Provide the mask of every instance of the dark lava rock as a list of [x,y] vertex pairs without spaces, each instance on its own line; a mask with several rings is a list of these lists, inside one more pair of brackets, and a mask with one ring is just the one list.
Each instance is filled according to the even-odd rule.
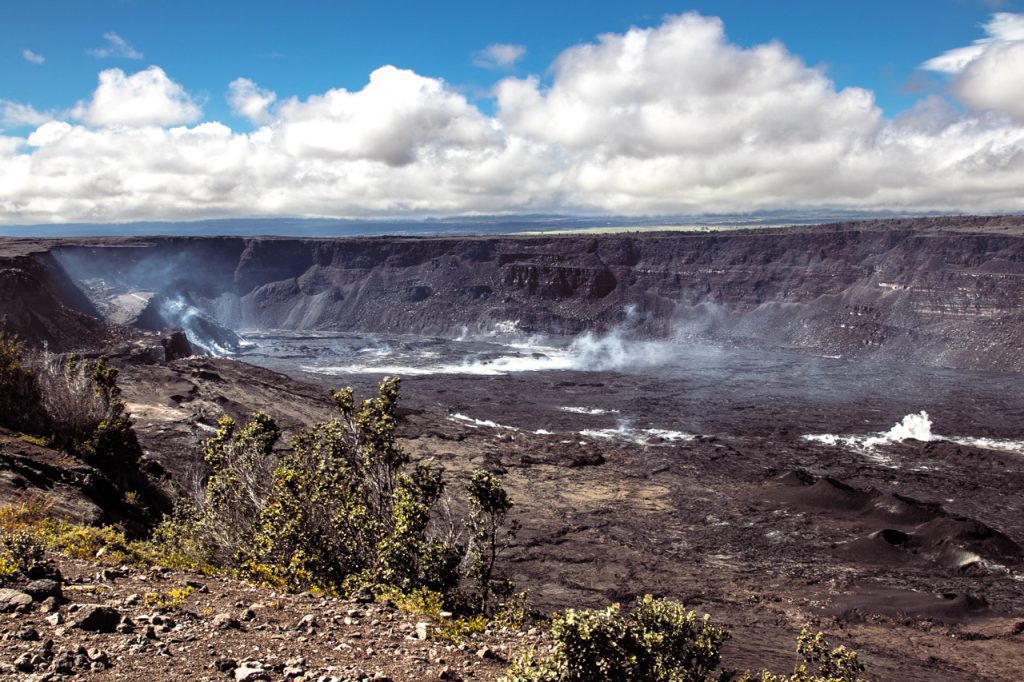
[[28,594],[36,601],[42,601],[51,597],[59,599],[62,595],[61,585],[57,581],[49,579],[35,580],[29,583],[23,588],[24,592]]
[[112,607],[94,604],[86,604],[80,608],[75,619],[74,626],[82,630],[113,633],[119,624],[121,616],[119,612]]
[[606,460],[602,454],[598,452],[587,452],[574,455],[569,465],[571,467],[595,466],[604,464]]
[[0,589],[0,613],[4,613],[24,609],[30,607],[33,602],[32,596],[20,591],[11,589]]
[[185,333],[181,330],[177,330],[172,332],[166,337],[161,340],[165,353],[165,359],[169,362],[175,360],[192,356],[195,352]]
[[40,636],[38,630],[28,626],[20,628],[16,634],[17,638],[24,641],[40,641]]
[[215,661],[215,666],[218,671],[225,673],[229,673],[235,670],[238,666],[237,662],[233,659],[224,658],[220,658]]

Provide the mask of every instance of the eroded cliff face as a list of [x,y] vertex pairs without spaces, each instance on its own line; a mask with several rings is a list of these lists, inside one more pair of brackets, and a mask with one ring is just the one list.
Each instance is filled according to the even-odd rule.
[[[52,256],[96,303],[97,292],[145,297],[136,322],[152,328],[155,310],[172,299],[232,329],[343,330],[451,335],[516,322],[523,332],[567,334],[611,328],[635,310],[641,333],[658,336],[695,334],[798,348],[820,354],[898,359],[929,364],[1022,371],[1024,362],[1024,220],[1017,218],[965,219],[946,218],[725,233],[670,233],[643,235],[447,238],[285,239],[241,238],[118,240],[55,243],[34,258],[41,264]],[[25,308],[32,282],[10,284],[4,305]],[[72,296],[63,305],[89,315],[88,302]]]
[[64,269],[56,260],[48,247],[2,240],[0,244],[0,326],[37,345],[45,344],[52,350],[61,351],[99,344],[104,336],[104,325],[98,312],[76,284],[69,279]]

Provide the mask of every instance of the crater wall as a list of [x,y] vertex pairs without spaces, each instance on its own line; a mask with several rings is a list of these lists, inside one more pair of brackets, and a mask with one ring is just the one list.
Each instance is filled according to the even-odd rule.
[[[917,219],[735,232],[499,237],[298,239],[264,238],[191,238],[105,239],[46,242],[23,263],[1,271],[6,283],[1,307],[52,340],[62,324],[83,325],[79,316],[45,322],[46,310],[67,310],[85,318],[97,316],[96,287],[123,294],[132,290],[165,297],[181,296],[205,314],[232,329],[345,330],[446,335],[515,323],[523,332],[570,334],[610,328],[625,319],[627,309],[637,312],[641,332],[650,336],[699,335],[850,357],[884,357],[928,364],[1021,371],[1024,363],[1024,218]],[[58,305],[30,298],[43,289]],[[33,281],[16,279],[35,272]]]

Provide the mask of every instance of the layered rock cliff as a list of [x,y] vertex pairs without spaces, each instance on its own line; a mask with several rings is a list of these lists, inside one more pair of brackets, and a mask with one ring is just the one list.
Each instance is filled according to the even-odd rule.
[[[820,354],[886,358],[962,367],[1024,371],[1024,218],[941,218],[738,232],[508,237],[316,239],[235,238],[166,238],[51,242],[7,276],[3,306],[51,339],[59,325],[84,326],[83,318],[97,316],[97,296],[133,295],[144,299],[135,321],[145,327],[180,321],[166,311],[170,300],[188,315],[201,314],[231,329],[345,330],[450,335],[515,322],[523,332],[570,334],[610,328],[634,311],[642,333],[658,336],[695,334],[797,348]],[[48,324],[28,309],[78,311]],[[72,279],[94,302],[66,285]]]
[[105,326],[98,312],[76,283],[70,280],[65,270],[56,260],[48,245],[0,239],[0,328],[8,329],[36,345],[45,344],[53,350],[63,350],[99,344],[104,337]]

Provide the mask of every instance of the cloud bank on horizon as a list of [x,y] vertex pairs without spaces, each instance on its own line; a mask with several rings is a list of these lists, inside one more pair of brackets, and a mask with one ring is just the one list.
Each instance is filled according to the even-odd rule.
[[[374,70],[362,90],[333,89],[304,98],[282,98],[242,75],[225,87],[233,111],[253,124],[252,130],[236,130],[218,121],[203,120],[202,100],[155,65],[130,74],[114,67],[100,72],[93,96],[61,111],[38,111],[28,103],[0,100],[0,127],[31,127],[24,134],[0,133],[0,222],[15,223],[189,219],[246,216],[392,217],[486,213],[560,212],[635,215],[813,208],[987,212],[1024,212],[1024,15],[997,13],[985,27],[986,37],[931,59],[922,68],[950,75],[949,97],[929,96],[896,120],[886,118],[867,89],[837,89],[821,68],[811,68],[778,41],[746,48],[730,43],[720,19],[690,13],[666,18],[660,25],[599,36],[595,42],[567,48],[551,67],[550,79],[506,77],[494,87],[494,114],[487,114],[447,82],[387,65]],[[526,47],[500,44],[480,52],[497,69],[515,63]],[[102,51],[138,59],[142,54],[111,32]]]

